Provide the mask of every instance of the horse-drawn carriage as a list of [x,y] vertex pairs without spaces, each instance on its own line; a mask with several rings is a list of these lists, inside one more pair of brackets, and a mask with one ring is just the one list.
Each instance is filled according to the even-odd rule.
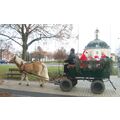
[[69,91],[77,84],[78,80],[87,80],[91,82],[91,91],[96,94],[100,94],[100,93],[104,92],[105,88],[104,79],[106,79],[110,82],[114,89],[116,89],[113,84],[110,80],[111,67],[112,63],[111,59],[109,58],[104,58],[106,59],[102,59],[98,61],[94,60],[86,61],[76,60],[75,64],[65,64],[66,67],[64,67],[65,74],[65,78],[59,81],[59,84],[62,91]]
[[[87,80],[91,82],[91,91],[94,93],[99,94],[103,92],[104,92],[105,88],[104,81],[104,79],[108,79],[109,83],[110,82],[114,89],[116,89],[112,82],[110,81],[110,77],[112,61],[110,58],[106,58],[99,60],[100,61],[94,60],[85,61],[78,59],[76,59],[75,63],[70,62],[64,65],[64,71],[65,73],[64,78],[62,74],[62,79],[60,79],[57,81],[55,81],[55,84],[59,84],[61,89],[61,90],[65,91],[69,91],[77,84],[78,80]],[[40,86],[43,86],[45,81],[47,81],[49,80],[48,71],[46,66],[44,63],[40,62],[27,63],[20,58],[16,56],[14,56],[11,60],[11,62],[14,62],[18,67],[22,74],[21,80],[19,84],[20,86],[25,78],[27,82],[27,86],[29,85],[29,81],[27,75],[28,74],[32,74],[39,77],[40,82]]]

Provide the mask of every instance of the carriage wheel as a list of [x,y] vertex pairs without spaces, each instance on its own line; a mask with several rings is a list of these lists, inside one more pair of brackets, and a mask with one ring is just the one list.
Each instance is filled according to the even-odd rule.
[[104,92],[105,88],[104,82],[100,80],[96,80],[92,82],[91,87],[91,91],[96,94],[100,94]]
[[60,86],[61,90],[66,92],[71,90],[73,86],[72,83],[72,81],[70,80],[63,80],[60,82]]

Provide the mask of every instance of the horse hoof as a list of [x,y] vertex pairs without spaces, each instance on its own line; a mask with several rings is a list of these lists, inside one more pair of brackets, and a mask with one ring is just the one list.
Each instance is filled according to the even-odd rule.
[[41,84],[40,87],[43,87],[43,84]]
[[31,86],[28,84],[26,84],[26,86]]
[[21,83],[18,83],[18,85],[21,85]]

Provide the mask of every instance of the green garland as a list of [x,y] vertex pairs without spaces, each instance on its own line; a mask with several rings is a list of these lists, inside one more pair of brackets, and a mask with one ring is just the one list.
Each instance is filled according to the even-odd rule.
[[112,70],[111,71],[112,67],[112,60],[109,58],[104,58],[106,59],[102,59],[99,61],[93,60],[87,61],[83,61],[77,60],[76,63],[76,72],[79,74],[88,75],[92,74],[94,76],[109,76]]

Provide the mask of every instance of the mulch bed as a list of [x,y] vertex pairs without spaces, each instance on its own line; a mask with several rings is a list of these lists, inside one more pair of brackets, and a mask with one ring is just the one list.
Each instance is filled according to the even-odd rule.
[[0,92],[0,97],[11,97],[13,95],[11,93],[5,92]]
[[[0,97],[11,97],[13,95],[11,93],[7,92],[0,92]],[[4,82],[4,80],[0,80],[0,84],[1,86]]]

